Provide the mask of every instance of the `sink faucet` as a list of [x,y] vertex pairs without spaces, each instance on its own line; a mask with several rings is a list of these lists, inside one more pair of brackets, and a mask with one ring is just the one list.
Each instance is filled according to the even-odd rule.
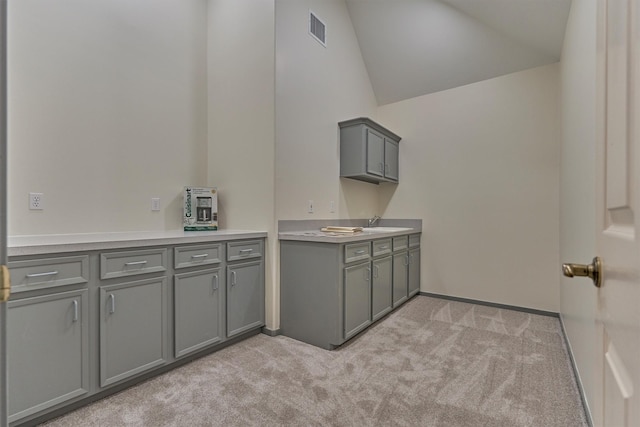
[[372,218],[368,219],[368,227],[373,227],[376,222],[381,219],[381,217],[376,215]]

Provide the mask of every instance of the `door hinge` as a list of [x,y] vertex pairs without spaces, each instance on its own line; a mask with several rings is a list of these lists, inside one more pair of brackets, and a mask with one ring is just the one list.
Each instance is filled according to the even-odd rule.
[[0,265],[0,303],[8,301],[10,294],[11,288],[10,273],[8,267],[5,265]]

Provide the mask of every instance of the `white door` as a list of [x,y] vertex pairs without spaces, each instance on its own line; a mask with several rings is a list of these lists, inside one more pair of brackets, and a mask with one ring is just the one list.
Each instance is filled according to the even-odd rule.
[[607,427],[625,427],[640,426],[640,0],[598,0],[598,50],[597,147],[596,155],[597,163],[597,250],[603,262],[603,283],[598,292],[598,312],[604,333],[603,347],[595,350],[604,352],[602,373],[604,404],[603,425]]
[[[6,75],[7,51],[6,46],[7,22],[6,18],[7,6],[7,0],[0,0],[0,266],[6,266],[7,223],[6,219],[7,207],[6,201],[7,163],[6,159],[7,155],[7,118]],[[0,427],[6,427],[8,423],[7,399],[8,393],[7,387],[6,342],[6,303],[2,299],[0,294]],[[0,288],[4,283],[0,278]]]

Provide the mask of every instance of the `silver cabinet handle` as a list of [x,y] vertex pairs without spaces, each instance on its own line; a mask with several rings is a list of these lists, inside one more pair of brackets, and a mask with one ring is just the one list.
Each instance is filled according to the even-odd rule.
[[236,284],[237,275],[236,271],[231,271],[231,286],[235,286]]
[[115,296],[114,294],[110,294],[109,298],[110,300],[110,306],[109,313],[111,314],[115,313]]
[[125,266],[129,266],[142,265],[146,264],[149,262],[146,260],[141,261],[129,262],[125,263]]
[[72,302],[73,306],[73,317],[72,321],[75,322],[77,322],[79,317],[79,305],[77,300],[75,300]]
[[407,254],[405,257],[405,264],[403,265],[408,266],[409,264],[409,257]]
[[216,274],[214,275],[213,276],[213,291],[218,290],[219,286],[219,278],[217,274]]
[[248,249],[243,249],[239,251],[239,254],[249,254],[254,250],[250,248]]
[[203,254],[193,255],[192,254],[191,258],[204,258],[208,256],[208,254],[206,253]]
[[58,271],[48,271],[50,272],[37,273],[27,274],[26,277],[29,278],[41,277],[48,276],[57,275],[58,273]]
[[363,254],[367,251],[363,250],[357,250],[359,251],[355,251],[354,254],[358,255]]
[[367,268],[366,271],[366,281],[370,281],[371,277],[371,268]]
[[374,278],[378,278],[379,276],[379,267],[378,265],[374,265]]
[[381,250],[385,250],[389,249],[389,246],[387,245],[385,245],[378,248]]

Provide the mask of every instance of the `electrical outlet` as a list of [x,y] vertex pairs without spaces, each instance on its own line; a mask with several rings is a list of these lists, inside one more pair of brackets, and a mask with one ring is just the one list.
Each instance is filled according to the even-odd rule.
[[309,214],[314,212],[313,200],[308,200],[307,210]]
[[44,197],[43,193],[29,193],[29,209],[32,210],[44,210]]
[[332,199],[332,201],[330,201],[330,205],[329,210],[330,213],[334,213],[335,211],[335,203]]
[[160,198],[151,198],[151,210],[154,211],[160,211]]

